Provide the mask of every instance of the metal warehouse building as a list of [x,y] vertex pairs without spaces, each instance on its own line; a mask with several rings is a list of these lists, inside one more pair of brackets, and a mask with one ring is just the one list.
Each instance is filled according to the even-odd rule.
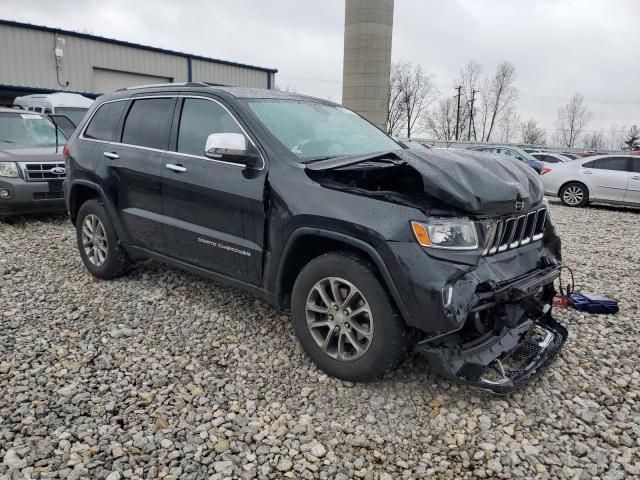
[[125,87],[146,84],[195,81],[218,85],[270,88],[274,86],[276,69],[248,65],[162,49],[70,31],[4,20],[0,20],[0,103],[10,103],[14,97],[34,93],[49,93],[57,91],[74,92],[93,97]]

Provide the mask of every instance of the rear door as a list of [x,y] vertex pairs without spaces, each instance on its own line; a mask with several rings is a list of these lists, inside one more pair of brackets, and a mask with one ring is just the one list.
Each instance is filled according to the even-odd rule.
[[629,178],[627,186],[626,195],[624,200],[625,202],[634,203],[640,205],[640,157],[635,158],[630,158],[631,164],[631,171],[629,174]]
[[247,137],[247,143],[252,142],[251,138],[224,104],[211,97],[193,97],[185,96],[179,100],[174,121],[171,151],[167,153],[163,165],[163,200],[166,219],[165,236],[169,255],[182,261],[254,284],[260,284],[262,275],[262,252],[264,245],[265,216],[263,203],[266,171],[264,160],[259,169],[246,169],[243,165],[214,160],[204,156],[205,144],[208,136],[213,133],[241,133]]
[[162,222],[162,190],[163,158],[168,147],[171,125],[176,101],[176,97],[164,96],[133,98],[128,104],[119,141],[112,144],[103,153],[104,160],[109,164],[109,183],[116,201],[116,207],[130,243],[157,252],[165,252]]
[[628,157],[612,156],[593,160],[582,164],[580,168],[580,176],[589,189],[589,195],[591,199],[619,202],[624,200],[629,179]]

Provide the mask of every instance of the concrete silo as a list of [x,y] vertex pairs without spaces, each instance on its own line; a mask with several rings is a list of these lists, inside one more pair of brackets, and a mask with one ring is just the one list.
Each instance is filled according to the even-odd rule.
[[394,0],[346,0],[345,21],[343,80],[343,90],[342,101],[343,105],[359,113],[381,129],[386,130],[388,111],[388,96],[391,56]]

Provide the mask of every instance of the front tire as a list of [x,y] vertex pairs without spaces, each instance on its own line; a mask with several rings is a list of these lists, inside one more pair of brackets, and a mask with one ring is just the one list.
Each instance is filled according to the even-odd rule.
[[125,274],[131,263],[125,252],[119,244],[115,231],[103,204],[94,198],[84,203],[79,210],[76,222],[76,234],[79,251],[86,268],[95,277],[106,280],[116,278]]
[[385,288],[378,279],[374,267],[368,262],[355,255],[339,252],[322,255],[312,260],[302,269],[293,288],[291,304],[293,328],[305,352],[324,372],[340,379],[357,382],[368,381],[379,377],[399,365],[406,355],[408,335],[407,328],[394,307]]
[[587,187],[583,184],[579,182],[569,182],[560,189],[559,196],[562,204],[571,207],[583,207],[588,203],[589,193]]

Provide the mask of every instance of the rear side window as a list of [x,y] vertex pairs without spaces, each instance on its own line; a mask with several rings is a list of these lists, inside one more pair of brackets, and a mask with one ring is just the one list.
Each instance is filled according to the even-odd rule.
[[208,136],[213,133],[243,133],[241,129],[231,115],[219,104],[210,100],[186,98],[184,102],[181,116],[178,136],[177,151],[182,153],[200,156],[204,156],[206,141]]
[[[543,161],[547,162],[548,163],[563,163],[559,159],[553,156],[549,155],[545,155],[543,159]],[[540,160],[540,157],[536,156],[536,159]]]
[[122,143],[164,150],[168,148],[170,129],[175,101],[175,98],[155,98],[151,99],[143,99],[134,101],[127,115],[124,125],[122,137]]
[[84,134],[85,137],[105,141],[116,141],[118,136],[116,129],[127,103],[126,100],[102,104],[93,116]]
[[632,161],[632,171],[636,173],[640,173],[640,157],[638,158],[633,158]]
[[602,169],[606,170],[623,171],[627,171],[627,166],[628,162],[626,157],[609,157],[607,158],[603,158],[596,160],[583,164],[584,169],[585,168]]

